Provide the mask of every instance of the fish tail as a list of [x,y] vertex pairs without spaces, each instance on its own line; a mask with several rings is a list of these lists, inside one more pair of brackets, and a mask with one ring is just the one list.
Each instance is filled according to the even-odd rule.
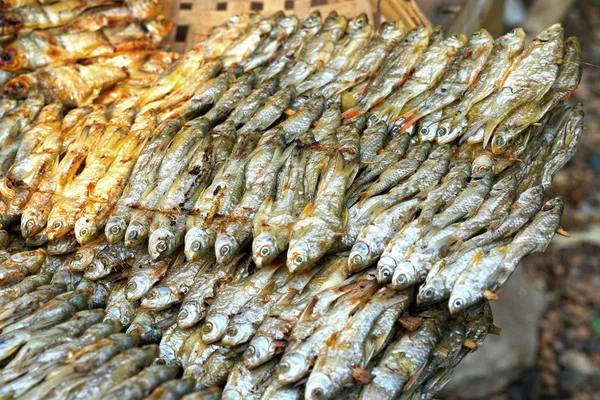
[[341,115],[344,122],[351,120],[360,116],[362,113],[358,108],[354,107],[352,108],[351,108],[346,111]]

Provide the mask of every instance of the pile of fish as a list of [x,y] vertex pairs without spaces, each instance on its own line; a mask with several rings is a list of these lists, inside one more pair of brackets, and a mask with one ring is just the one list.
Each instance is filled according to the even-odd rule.
[[544,250],[560,227],[564,200],[543,198],[556,172],[574,155],[583,128],[583,106],[563,103],[577,87],[581,75],[579,42],[554,24],[525,45],[525,33],[518,28],[494,40],[484,28],[467,37],[419,27],[405,33],[401,23],[385,23],[375,32],[364,13],[350,20],[333,12],[324,19],[316,11],[304,20],[278,13],[261,19],[256,14],[239,14],[215,29],[188,53],[177,55],[154,48],[170,25],[157,16],[155,1],[81,0],[4,0],[1,4],[3,90],[0,105],[0,398],[49,399],[430,399],[449,381],[453,368],[491,333],[496,333],[489,304],[526,254]]

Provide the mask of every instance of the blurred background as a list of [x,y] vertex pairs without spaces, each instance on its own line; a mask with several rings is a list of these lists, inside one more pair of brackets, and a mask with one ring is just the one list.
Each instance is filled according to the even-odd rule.
[[500,299],[493,304],[495,324],[503,329],[499,336],[489,336],[484,345],[457,368],[453,379],[439,396],[443,399],[600,399],[600,70],[600,0],[466,0],[462,1],[412,0],[167,0],[168,17],[177,23],[168,41],[173,50],[182,51],[188,49],[213,26],[222,23],[234,14],[245,10],[268,14],[281,10],[304,17],[317,8],[324,15],[333,10],[348,17],[367,12],[376,25],[385,20],[401,19],[408,29],[420,24],[442,25],[448,34],[462,32],[469,34],[483,26],[496,37],[514,27],[523,26],[530,38],[552,23],[560,22],[564,25],[566,37],[575,36],[580,39],[584,64],[581,84],[569,101],[583,103],[586,112],[585,131],[576,155],[557,175],[548,197],[564,196],[567,204],[562,225],[572,236],[568,239],[557,235],[547,251],[529,256],[500,294]]

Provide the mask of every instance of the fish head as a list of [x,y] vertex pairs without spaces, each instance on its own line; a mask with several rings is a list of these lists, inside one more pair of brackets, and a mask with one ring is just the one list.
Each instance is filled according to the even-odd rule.
[[229,327],[226,334],[222,339],[222,343],[227,346],[236,346],[248,342],[252,337],[255,331],[250,323],[239,323]]
[[506,34],[500,37],[497,41],[499,44],[505,47],[509,50],[509,55],[511,59],[516,55],[521,53],[524,47],[526,35],[523,29],[519,27],[513,29]]
[[196,227],[192,227],[186,234],[185,239],[184,251],[188,262],[192,262],[197,261],[205,254],[211,249],[209,236],[206,231]]
[[556,23],[547,28],[538,34],[534,40],[542,42],[547,42],[559,39],[562,40],[564,33],[564,29],[560,23]]
[[305,400],[322,400],[327,399],[331,397],[332,383],[330,379],[326,374],[319,372],[312,372],[306,384],[305,395]]
[[177,316],[177,322],[180,327],[184,329],[191,327],[201,320],[204,316],[205,307],[201,304],[196,301],[186,301],[182,306]]
[[319,10],[314,10],[307,18],[302,21],[302,26],[305,28],[312,28],[317,27],[322,25],[322,18],[321,14]]
[[436,277],[426,284],[420,287],[417,299],[419,305],[428,305],[433,304],[440,301],[445,297],[445,293],[446,289],[444,283],[442,279]]
[[275,340],[262,336],[255,336],[246,350],[244,351],[243,356],[245,363],[249,368],[254,368],[273,358],[276,354],[277,348]]
[[168,230],[164,228],[159,228],[154,231],[150,236],[148,246],[148,251],[151,257],[154,261],[161,259],[170,255],[176,250],[177,246],[176,239],[174,234]]
[[96,225],[83,218],[79,218],[75,224],[75,234],[77,241],[80,245],[84,245],[90,242],[98,236],[98,230]]
[[226,334],[227,328],[229,322],[229,318],[223,314],[215,314],[207,317],[205,322],[202,326],[202,340],[209,344],[213,343],[219,340]]
[[472,167],[472,177],[477,179],[478,178],[482,178],[487,175],[494,174],[495,172],[495,160],[492,154],[486,152],[481,154],[477,156],[473,162]]
[[291,243],[287,255],[287,266],[290,272],[301,271],[309,267],[312,263],[314,257],[312,257],[311,245],[307,241],[303,240],[299,240],[292,245]]
[[541,211],[543,213],[549,213],[562,215],[564,208],[564,199],[561,197],[557,197],[552,199],[547,202],[542,206]]
[[286,355],[282,358],[277,367],[277,378],[280,383],[284,385],[295,383],[304,377],[309,372],[309,363],[303,355],[297,352],[293,352]]
[[87,279],[96,280],[100,279],[105,276],[106,276],[110,273],[111,267],[106,259],[102,257],[98,257],[85,269],[84,276]]
[[384,284],[390,282],[397,266],[397,261],[393,257],[389,256],[382,256],[377,265],[377,278],[379,283]]
[[37,210],[33,209],[29,209],[23,213],[21,220],[21,230],[23,237],[27,238],[33,236],[41,231],[46,225],[46,220],[43,215]]
[[243,400],[247,398],[246,396],[236,389],[227,387],[222,393],[222,399],[233,400]]
[[445,39],[444,43],[447,46],[449,51],[453,52],[457,52],[467,41],[467,37],[463,34],[455,34]]
[[348,25],[348,21],[346,17],[337,13],[336,11],[332,11],[327,17],[324,24],[323,29],[326,30],[334,31],[334,36],[336,36],[337,40],[343,36],[346,29]]
[[88,248],[84,247],[77,250],[70,262],[69,268],[74,271],[82,271],[86,269],[93,261],[96,254],[96,251],[92,248]]
[[171,290],[167,286],[161,285],[151,289],[142,299],[141,304],[143,307],[156,310],[164,309],[175,303],[179,302],[178,298],[172,294]]
[[355,244],[352,248],[348,260],[348,265],[353,272],[359,271],[367,267],[370,263],[373,257],[372,256],[369,245],[365,241],[360,241]]
[[351,34],[366,33],[372,31],[368,28],[370,27],[369,23],[369,19],[366,13],[363,12],[354,18],[348,23],[347,34]]
[[382,39],[386,41],[391,41],[395,42],[399,40],[403,37],[404,31],[404,24],[399,20],[391,22],[384,22],[380,27],[378,32]]
[[436,137],[437,128],[439,124],[437,115],[431,115],[426,117],[425,117],[422,123],[418,132],[418,136],[422,142],[429,141],[433,141]]
[[404,289],[416,283],[417,281],[417,270],[413,264],[410,260],[404,260],[399,263],[394,272],[392,279],[392,287],[399,290]]
[[530,188],[521,193],[515,205],[519,207],[531,206],[537,209],[539,209],[542,205],[543,200],[544,196],[544,190],[541,185],[537,185]]
[[177,355],[175,350],[170,346],[164,345],[160,347],[160,356],[156,359],[155,364],[164,365],[177,364]]
[[125,237],[125,233],[127,228],[127,224],[125,220],[119,217],[111,217],[107,222],[105,228],[105,234],[107,241],[111,244],[115,244],[121,241]]
[[478,30],[474,32],[473,32],[469,39],[469,43],[476,45],[484,45],[488,43],[492,44],[494,40],[491,34],[485,29],[482,28]]
[[517,184],[517,177],[513,174],[508,174],[497,182],[494,185],[491,190],[490,196],[507,192],[514,192],[516,188]]
[[449,300],[448,307],[451,314],[454,315],[464,310],[481,299],[483,298],[483,293],[476,294],[463,285],[457,285],[452,289],[452,293]]
[[460,124],[460,125],[453,126],[451,118],[447,118],[439,122],[436,131],[436,141],[441,145],[450,143],[454,141],[457,137],[461,136],[464,129],[464,125]]
[[239,253],[240,249],[240,245],[238,241],[234,237],[227,235],[222,235],[217,238],[215,245],[215,251],[217,262],[221,265],[225,265],[231,262],[235,256]]
[[19,49],[15,46],[8,45],[0,55],[0,69],[7,71],[16,71],[21,69],[26,59],[24,54],[18,50]]
[[147,274],[143,273],[135,273],[130,276],[127,284],[125,290],[125,295],[128,300],[133,302],[138,300],[147,293],[151,289],[154,282]]
[[254,238],[252,245],[252,251],[253,259],[257,267],[262,267],[269,264],[278,256],[281,251],[278,246],[275,236],[270,233],[266,232],[262,232]]
[[20,97],[25,96],[29,93],[36,83],[35,78],[33,74],[23,74],[11,80],[5,85],[3,90],[5,94],[14,97]]
[[142,224],[135,222],[129,224],[125,233],[125,246],[128,248],[133,248],[143,243],[144,239],[147,238],[148,233],[146,227]]
[[492,141],[492,152],[497,155],[504,154],[514,141],[516,137],[512,131],[510,126],[503,125],[498,128],[494,134],[494,137]]

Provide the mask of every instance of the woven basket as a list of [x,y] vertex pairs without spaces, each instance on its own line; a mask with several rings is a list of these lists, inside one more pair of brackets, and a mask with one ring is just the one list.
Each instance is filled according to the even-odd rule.
[[182,52],[191,48],[202,36],[207,35],[212,27],[223,23],[236,14],[242,12],[256,12],[266,16],[281,10],[288,14],[294,14],[303,19],[314,10],[319,9],[324,16],[333,10],[348,17],[352,17],[364,12],[371,16],[373,22],[376,26],[384,20],[401,20],[407,30],[419,25],[432,26],[413,0],[285,0],[165,0],[168,18],[175,22],[175,27],[166,41],[174,51]]

